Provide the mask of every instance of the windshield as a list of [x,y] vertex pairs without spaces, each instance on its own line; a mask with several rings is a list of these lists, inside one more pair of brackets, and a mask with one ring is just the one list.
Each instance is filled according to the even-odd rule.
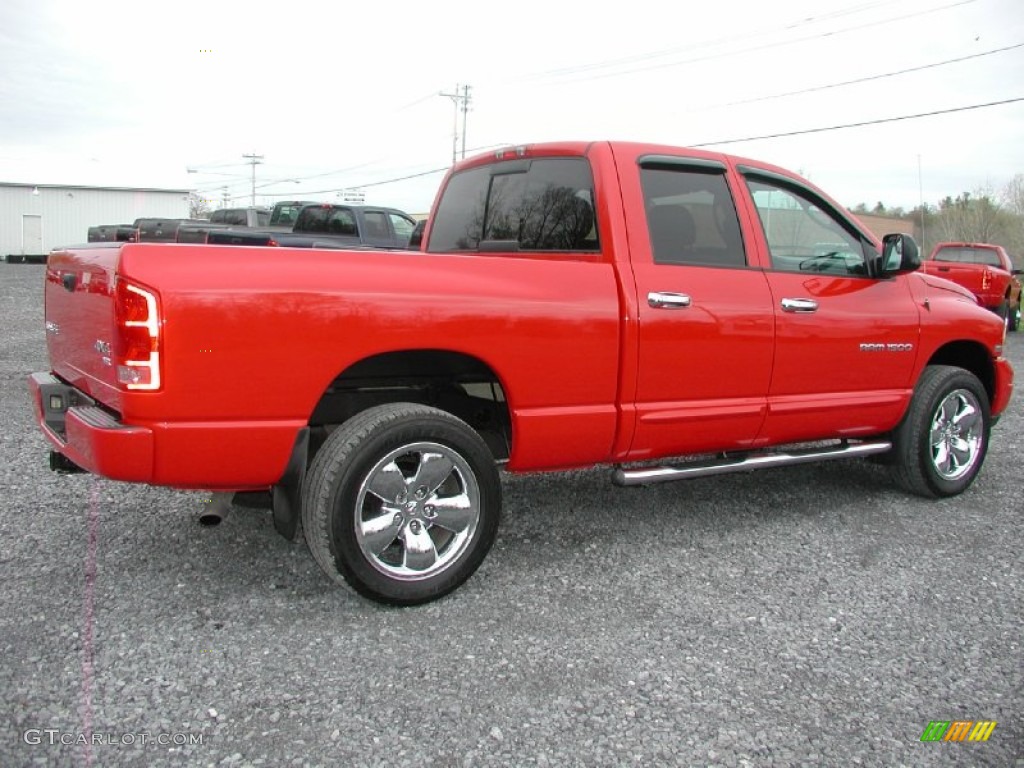
[[269,225],[274,226],[281,225],[294,226],[300,211],[307,203],[303,202],[296,202],[294,203],[282,203],[275,206],[270,218]]

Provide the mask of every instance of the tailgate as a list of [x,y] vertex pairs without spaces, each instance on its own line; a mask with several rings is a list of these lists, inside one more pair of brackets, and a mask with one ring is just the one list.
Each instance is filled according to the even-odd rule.
[[986,267],[979,265],[961,264],[952,262],[932,261],[926,261],[924,264],[926,273],[950,280],[966,288],[977,296],[983,291],[982,283],[983,277]]
[[110,243],[52,252],[47,261],[45,292],[45,325],[50,363],[54,373],[82,391],[110,407],[120,410],[120,392],[116,385],[116,370],[112,363],[112,351],[116,330],[114,281],[121,250],[120,244]]

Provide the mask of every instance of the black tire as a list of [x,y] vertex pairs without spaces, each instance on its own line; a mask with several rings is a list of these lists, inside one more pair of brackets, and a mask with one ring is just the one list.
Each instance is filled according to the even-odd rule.
[[1009,332],[1016,332],[1019,327],[1021,311],[1021,305],[1019,302],[1016,307],[1009,308],[1009,312],[1007,320],[1007,327]]
[[964,369],[948,366],[929,366],[924,371],[917,385],[906,415],[893,434],[892,473],[897,483],[910,492],[930,498],[954,496],[964,491],[973,481],[981,468],[987,451],[991,421],[988,395],[977,377]]
[[465,423],[445,411],[417,404],[397,403],[370,408],[344,423],[329,436],[311,463],[302,503],[302,520],[305,538],[317,563],[334,582],[346,582],[364,597],[394,605],[414,605],[437,599],[457,588],[475,572],[491,547],[497,533],[501,503],[501,485],[495,460],[481,437]]
[[1010,321],[1010,309],[1008,300],[1004,299],[995,309],[994,311],[1004,322],[1009,329]]

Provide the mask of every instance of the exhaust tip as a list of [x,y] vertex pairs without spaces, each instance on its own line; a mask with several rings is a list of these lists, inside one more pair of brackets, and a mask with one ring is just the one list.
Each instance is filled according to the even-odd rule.
[[205,508],[198,517],[199,524],[204,527],[214,527],[220,524],[227,515],[230,507],[233,495],[232,493],[211,493],[208,498],[204,499]]

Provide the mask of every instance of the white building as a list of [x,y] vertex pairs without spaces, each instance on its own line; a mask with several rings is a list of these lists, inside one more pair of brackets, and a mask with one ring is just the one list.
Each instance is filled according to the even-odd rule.
[[34,184],[0,182],[0,261],[6,256],[40,256],[57,247],[86,243],[89,226],[130,224],[137,218],[187,218],[189,214],[188,190]]

